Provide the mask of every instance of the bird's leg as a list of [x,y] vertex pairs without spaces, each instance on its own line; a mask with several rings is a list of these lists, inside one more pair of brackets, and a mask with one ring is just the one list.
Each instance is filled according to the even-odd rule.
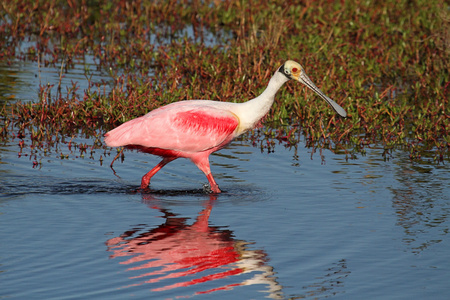
[[209,182],[211,189],[213,193],[221,193],[221,189],[220,191],[218,184],[215,181],[212,175],[212,173],[210,173],[206,175],[207,178]]
[[214,193],[221,193],[221,192],[218,185],[215,181],[211,172],[210,169],[209,159],[207,155],[205,157],[205,153],[200,155],[191,157],[191,161],[205,174],[209,182],[211,190]]
[[176,157],[166,157],[152,169],[146,174],[142,177],[141,184],[141,189],[146,189],[149,185],[151,178],[162,168],[168,163],[176,159]]

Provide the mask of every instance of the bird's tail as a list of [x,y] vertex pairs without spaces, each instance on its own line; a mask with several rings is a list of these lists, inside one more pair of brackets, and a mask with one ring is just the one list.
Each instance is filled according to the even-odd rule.
[[107,146],[112,147],[116,147],[130,145],[136,142],[132,140],[134,135],[133,134],[134,128],[139,125],[138,123],[142,122],[141,118],[137,118],[124,123],[118,127],[104,134],[104,141]]

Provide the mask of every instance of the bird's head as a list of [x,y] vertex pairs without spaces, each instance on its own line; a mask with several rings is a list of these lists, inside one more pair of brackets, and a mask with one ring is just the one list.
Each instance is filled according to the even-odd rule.
[[278,71],[280,72],[289,79],[293,79],[302,83],[312,90],[327,102],[340,116],[344,117],[348,116],[347,115],[346,111],[334,101],[328,97],[318,88],[316,86],[309,78],[300,64],[292,60],[288,60],[280,67]]

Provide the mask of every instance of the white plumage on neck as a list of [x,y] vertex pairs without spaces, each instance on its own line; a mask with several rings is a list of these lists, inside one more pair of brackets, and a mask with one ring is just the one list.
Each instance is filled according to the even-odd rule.
[[270,80],[267,87],[261,95],[244,103],[239,103],[234,107],[233,112],[238,116],[240,124],[239,125],[238,135],[250,129],[254,128],[259,121],[268,113],[274,101],[275,96],[277,92],[281,87],[285,83],[290,79],[277,70]]

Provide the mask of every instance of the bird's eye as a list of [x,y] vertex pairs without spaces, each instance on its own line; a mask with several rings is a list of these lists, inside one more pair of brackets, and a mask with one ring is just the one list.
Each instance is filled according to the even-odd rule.
[[299,70],[298,69],[294,67],[292,70],[293,73],[295,73]]

